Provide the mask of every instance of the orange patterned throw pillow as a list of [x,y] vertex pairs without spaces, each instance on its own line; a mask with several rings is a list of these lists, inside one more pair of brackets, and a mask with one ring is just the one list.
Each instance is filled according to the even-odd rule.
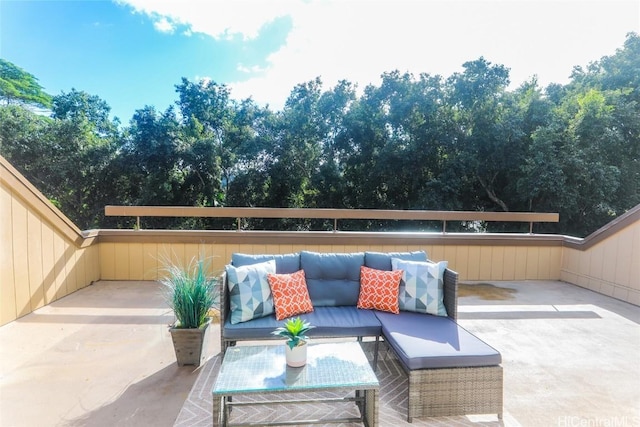
[[304,271],[300,270],[291,274],[279,274],[267,273],[267,279],[273,295],[275,309],[276,319],[281,320],[295,315],[312,312],[313,308],[307,288]]
[[363,266],[361,267],[360,288],[359,297],[357,307],[361,309],[374,309],[399,314],[399,287],[402,274],[402,270],[389,271],[377,270]]

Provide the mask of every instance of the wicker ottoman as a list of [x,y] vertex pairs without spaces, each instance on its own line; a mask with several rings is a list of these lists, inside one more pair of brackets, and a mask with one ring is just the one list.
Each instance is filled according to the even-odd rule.
[[450,368],[406,370],[409,379],[408,392],[408,412],[407,421],[411,422],[412,418],[474,414],[497,414],[498,418],[502,419],[503,403],[503,372],[501,366],[474,367],[464,368]]
[[478,414],[496,414],[502,419],[503,405],[503,373],[500,353],[496,350],[460,326],[451,318],[402,311],[399,315],[388,313],[376,313],[383,326],[383,335],[388,345],[394,352],[408,377],[408,411],[407,418],[410,423],[414,417],[424,417]]

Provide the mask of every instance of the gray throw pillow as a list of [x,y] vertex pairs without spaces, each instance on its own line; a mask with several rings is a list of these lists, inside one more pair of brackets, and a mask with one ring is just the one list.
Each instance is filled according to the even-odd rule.
[[443,279],[444,272],[448,265],[448,261],[442,261],[437,263],[409,261],[393,258],[391,259],[393,270],[403,270],[399,293],[399,307],[401,311],[408,311],[424,313],[440,316],[448,316],[444,304]]
[[228,265],[225,267],[228,278],[229,298],[231,315],[230,320],[232,324],[236,324],[257,318],[266,316],[274,313],[274,307],[273,298],[267,278],[267,273],[276,273],[276,263],[274,259],[266,262],[238,267]]

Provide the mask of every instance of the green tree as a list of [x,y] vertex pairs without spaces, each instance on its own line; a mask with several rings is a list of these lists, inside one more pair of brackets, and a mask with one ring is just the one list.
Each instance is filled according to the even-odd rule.
[[0,99],[7,104],[17,104],[30,105],[38,107],[47,108],[51,107],[51,96],[46,93],[40,85],[37,78],[14,64],[4,59],[0,58]]
[[118,133],[119,119],[110,120],[110,113],[111,109],[107,102],[95,95],[91,95],[83,91],[79,91],[73,88],[67,93],[63,92],[59,95],[53,96],[52,109],[52,118],[75,123],[78,127],[85,127],[87,131],[101,137],[109,137]]
[[[224,195],[228,190],[228,185],[231,180],[235,161],[233,149],[229,147],[229,134],[232,126],[233,108],[230,99],[230,90],[224,85],[220,85],[213,81],[200,80],[199,82],[192,82],[184,78],[181,83],[175,87],[179,97],[177,103],[188,135],[191,141],[198,141],[197,149],[201,156],[206,154],[212,157],[205,161],[211,166],[207,174],[212,179],[221,181],[225,187],[223,194],[210,194],[207,198],[212,203],[224,203]],[[207,149],[206,145],[211,145]]]
[[340,161],[344,168],[343,176],[345,180],[344,188],[347,207],[356,208],[388,208],[387,195],[387,187],[389,180],[389,175],[394,173],[390,167],[390,173],[385,173],[386,166],[391,164],[385,161],[384,154],[389,135],[386,128],[386,115],[384,106],[379,98],[378,89],[369,84],[364,90],[364,94],[358,99],[354,101],[344,119],[346,128],[344,134],[339,140]]
[[42,190],[47,183],[47,170],[42,163],[47,162],[49,157],[54,154],[54,150],[49,141],[49,130],[52,120],[47,117],[36,114],[18,105],[0,106],[0,151],[7,160],[22,173],[38,188]]
[[[508,68],[480,59],[463,64],[463,71],[446,78],[421,73],[418,77],[396,71],[383,74],[380,86],[368,85],[358,97],[354,85],[344,80],[324,92],[320,78],[295,86],[281,112],[258,106],[250,99],[234,101],[227,87],[210,81],[191,82],[184,78],[177,87],[177,108],[161,112],[150,106],[137,110],[127,126],[120,130],[118,120],[109,119],[110,107],[98,97],[74,89],[53,98],[50,104],[40,103],[7,83],[22,80],[38,85],[34,77],[4,60],[0,113],[0,152],[6,157],[82,228],[112,224],[131,227],[131,221],[101,217],[104,204],[146,204],[157,205],[314,207],[560,211],[561,224],[541,224],[538,230],[585,235],[640,202],[640,36],[630,33],[623,47],[584,68],[575,67],[570,83],[539,88],[535,77],[510,92]],[[327,228],[333,225],[322,221],[253,220],[245,226],[296,229]],[[153,220],[142,226],[181,227],[228,227],[231,223],[191,219]],[[397,229],[403,224],[376,221],[341,224],[341,228]],[[35,105],[51,105],[51,117],[38,116],[29,110]],[[410,228],[428,228],[428,224],[411,224]],[[494,224],[486,229],[507,229]]]
[[0,133],[2,141],[1,153],[59,208],[66,214],[81,228],[96,228],[102,223],[103,211],[111,189],[107,178],[110,163],[115,155],[116,146],[113,139],[99,138],[84,127],[72,121],[52,119],[38,115],[20,106],[0,107]]
[[273,158],[273,148],[278,134],[277,130],[279,117],[268,108],[257,107],[253,101],[245,100],[239,106],[234,115],[235,131],[230,133],[230,141],[234,149],[235,162],[232,179],[229,183],[228,190],[226,194],[226,203],[230,206],[267,206],[269,176],[267,170]]
[[623,48],[615,53],[589,65],[587,69],[575,68],[569,85],[561,87],[554,85],[546,88],[547,100],[553,105],[549,119],[533,133],[527,163],[519,180],[526,188],[520,188],[521,194],[531,196],[532,210],[560,212],[560,225],[545,225],[543,229],[581,236],[586,235],[640,202],[640,112],[638,98],[640,40],[636,34],[629,34]]
[[127,191],[128,202],[135,205],[170,205],[181,204],[175,199],[183,197],[179,192],[181,181],[181,175],[178,168],[179,162],[179,125],[172,107],[163,113],[159,113],[154,107],[147,106],[135,112],[126,133],[121,149],[121,170],[128,171],[130,186]]
[[363,96],[355,102],[345,120],[348,124],[342,148],[346,158],[345,176],[349,186],[351,203],[368,207],[407,209],[424,209],[434,205],[429,186],[436,185],[442,163],[443,129],[447,122],[442,105],[441,79],[424,74],[416,81],[412,75],[395,72],[382,74],[382,87],[367,87]]
[[63,92],[53,97],[52,108],[53,126],[50,133],[58,144],[54,156],[64,173],[64,178],[67,184],[61,188],[66,188],[64,200],[65,211],[76,210],[72,215],[77,223],[87,228],[96,227],[104,220],[104,206],[117,196],[113,191],[111,171],[112,163],[116,156],[120,134],[117,120],[110,120],[109,115],[111,109],[107,103],[98,96],[73,89],[67,93]]
[[[599,91],[604,98],[599,105],[591,105],[595,135],[600,135],[599,150],[610,165],[619,170],[619,186],[608,203],[609,217],[619,215],[640,202],[640,119],[640,36],[636,33],[629,33],[622,48],[616,50],[615,54],[603,58],[590,64],[586,72],[574,72],[569,88],[576,91],[580,86],[586,90],[593,89]],[[591,131],[585,128],[586,123],[592,119],[585,117],[586,121],[581,119],[584,137]]]
[[317,104],[319,127],[318,133],[320,137],[321,152],[318,169],[311,179],[311,187],[318,189],[312,204],[317,207],[338,208],[346,208],[344,196],[344,181],[343,177],[344,169],[339,142],[346,130],[345,117],[356,97],[355,86],[349,82],[344,80],[339,82],[335,87],[321,94]]
[[317,78],[312,81],[297,85],[287,100],[278,122],[278,133],[272,148],[273,157],[268,165],[269,185],[267,206],[278,207],[312,207],[318,190],[312,186],[312,178],[318,170],[322,150],[321,142],[324,135],[322,131],[323,124],[318,111],[318,104],[321,94],[321,80]]
[[454,110],[456,126],[455,144],[451,153],[456,159],[454,166],[458,174],[466,177],[467,187],[462,194],[467,209],[510,210],[507,199],[511,190],[509,176],[513,168],[519,168],[523,154],[522,137],[517,115],[513,106],[513,99],[506,90],[509,80],[509,70],[502,65],[493,65],[481,57],[480,59],[463,64],[464,72],[454,73],[448,80],[449,101]]

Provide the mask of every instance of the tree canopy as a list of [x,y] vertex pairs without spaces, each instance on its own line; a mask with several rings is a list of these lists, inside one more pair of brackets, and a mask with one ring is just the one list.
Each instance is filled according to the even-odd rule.
[[[536,231],[584,236],[640,202],[640,36],[631,32],[621,49],[583,68],[574,68],[569,84],[540,87],[535,76],[511,91],[508,67],[479,58],[463,64],[462,71],[446,77],[424,73],[417,76],[395,70],[383,74],[380,85],[367,85],[359,95],[355,84],[345,80],[326,90],[320,77],[294,86],[281,112],[259,106],[250,99],[235,101],[228,86],[211,81],[190,81],[184,78],[176,85],[177,103],[163,112],[150,105],[138,109],[125,127],[109,118],[110,107],[97,96],[73,89],[53,97],[48,104],[35,78],[7,61],[2,61],[2,98],[7,105],[0,107],[0,153],[7,158],[82,228],[132,225],[129,219],[103,217],[106,204],[151,205],[306,207],[560,212],[560,224],[538,224]],[[146,219],[146,227],[236,227],[229,219]],[[242,225],[247,228],[328,229],[332,224],[314,220],[254,220]],[[343,223],[342,228],[381,230],[407,226],[393,222]],[[51,117],[37,116],[23,106],[37,101],[51,107]],[[9,91],[6,77],[30,83],[33,90]],[[484,224],[485,229],[517,231],[503,224]],[[430,224],[415,223],[412,229],[429,230]],[[477,229],[478,225],[459,224],[457,229]]]
[[20,103],[47,108],[51,106],[51,96],[44,92],[43,88],[39,84],[37,79],[31,74],[10,62],[0,58],[0,99],[7,104],[16,104]]

